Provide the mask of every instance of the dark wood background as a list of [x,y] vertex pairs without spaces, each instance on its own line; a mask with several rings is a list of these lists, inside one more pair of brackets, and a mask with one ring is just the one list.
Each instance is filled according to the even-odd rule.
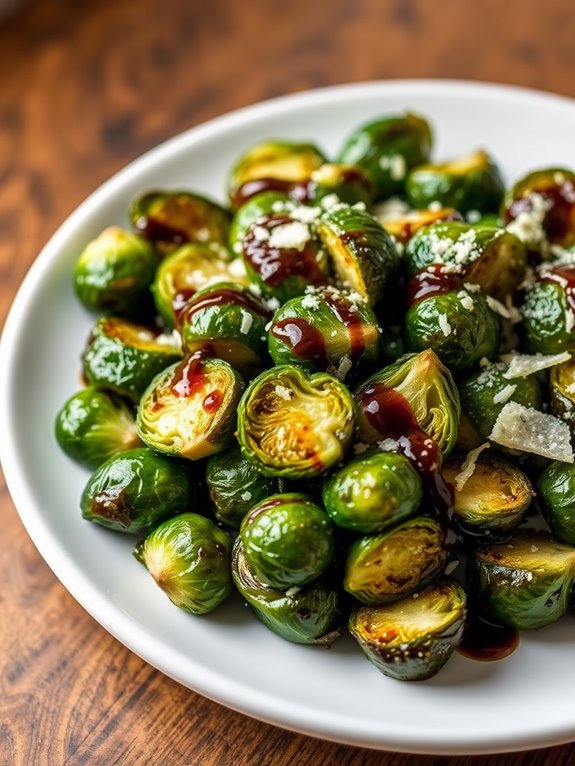
[[[282,0],[206,0],[30,0],[16,14],[0,23],[0,327],[18,286],[39,249],[73,209],[105,179],[147,149],[178,132],[237,107],[282,94],[334,83],[408,77],[477,79],[530,86],[575,97],[575,5],[572,0],[440,0]],[[0,477],[0,766],[160,765],[277,766],[376,766],[458,766],[488,763],[495,766],[552,765],[575,763],[575,744],[527,753],[485,757],[416,757],[344,747],[283,731],[234,713],[174,683],[141,661],[100,628],[71,598],[42,561],[20,523]]]

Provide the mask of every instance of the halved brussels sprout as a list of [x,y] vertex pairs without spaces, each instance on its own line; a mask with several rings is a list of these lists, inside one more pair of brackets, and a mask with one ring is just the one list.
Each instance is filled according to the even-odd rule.
[[310,179],[307,185],[306,203],[312,205],[320,205],[325,198],[329,197],[331,202],[332,196],[341,202],[352,205],[359,202],[369,206],[375,197],[375,187],[370,177],[366,171],[357,165],[337,163],[325,163],[311,173]]
[[287,194],[279,191],[265,191],[252,197],[236,211],[233,217],[229,237],[229,247],[235,255],[242,255],[243,241],[249,230],[253,225],[275,213],[288,214],[293,206]]
[[149,297],[149,291],[159,260],[158,255],[144,238],[115,226],[107,228],[83,250],[74,267],[74,285],[77,296],[85,307],[91,311],[130,315],[140,312],[142,305]]
[[515,465],[493,457],[481,455],[477,458],[473,472],[459,490],[455,479],[463,469],[465,458],[451,456],[442,467],[442,476],[451,487],[454,517],[465,533],[486,538],[503,536],[522,522],[534,495],[529,478]]
[[473,566],[476,579],[481,610],[489,618],[501,624],[521,630],[538,628],[554,622],[566,613],[575,577],[575,548],[560,542],[545,534],[524,530],[515,532],[508,542],[478,548],[473,558]]
[[240,531],[245,556],[255,576],[264,583],[278,589],[287,589],[291,587],[304,585],[316,579],[327,569],[334,556],[334,538],[331,524],[324,510],[305,495],[298,493],[274,494],[251,509],[242,521]]
[[551,407],[553,414],[567,422],[571,428],[571,432],[575,434],[575,359],[574,358],[562,364],[557,365],[551,369],[550,378]]
[[499,349],[500,327],[498,316],[489,306],[482,294],[465,290],[458,290],[433,295],[411,305],[404,319],[404,331],[408,350],[415,351],[432,348],[440,359],[454,372],[461,372],[471,369],[483,358],[491,359]]
[[325,480],[323,486],[323,503],[330,518],[339,527],[363,533],[379,532],[402,521],[416,512],[422,500],[422,486],[420,477],[404,455],[385,452],[376,452],[365,456],[359,456],[348,462]]
[[338,162],[358,165],[366,170],[376,185],[378,198],[385,199],[403,191],[406,176],[409,169],[428,160],[431,149],[432,137],[430,126],[424,118],[407,112],[406,114],[389,116],[370,122],[358,128],[346,141],[338,156]]
[[233,207],[237,209],[254,195],[266,191],[289,191],[292,186],[306,183],[314,170],[320,167],[326,159],[319,149],[312,144],[283,141],[265,141],[257,144],[242,154],[232,169],[228,181],[228,194]]
[[75,461],[93,470],[114,454],[137,447],[141,444],[137,433],[133,411],[124,400],[109,392],[89,386],[69,398],[57,415],[55,426],[55,436],[62,450]]
[[176,324],[177,316],[184,304],[199,290],[219,281],[232,281],[238,284],[247,285],[248,281],[242,259],[231,259],[230,254],[225,247],[215,242],[209,243],[190,243],[179,248],[164,258],[159,266],[151,289],[156,307],[166,325],[171,328]]
[[142,447],[120,453],[110,458],[98,467],[86,485],[81,498],[81,511],[84,518],[114,530],[129,533],[148,532],[160,522],[187,510],[193,499],[194,492],[190,476],[184,464],[157,454],[149,449]]
[[231,216],[228,211],[216,203],[202,195],[188,191],[174,190],[149,191],[133,201],[130,211],[130,217],[133,227],[156,246],[160,252],[167,253],[188,242],[218,242],[223,245],[227,244]]
[[416,208],[424,208],[434,202],[439,202],[442,206],[454,208],[461,212],[478,211],[482,213],[495,212],[499,209],[505,190],[504,185],[499,169],[493,159],[484,150],[479,150],[469,155],[446,163],[420,165],[411,170],[406,181],[406,191],[409,202]]
[[364,210],[341,203],[329,209],[318,219],[317,226],[319,235],[329,253],[337,282],[342,286],[358,293],[372,306],[381,299],[386,285],[398,266],[399,258],[395,245],[389,234],[373,216]]
[[575,264],[556,265],[549,263],[539,267],[536,281],[526,292],[520,311],[523,318],[524,345],[529,353],[555,354],[567,350],[575,350],[575,298],[573,292],[575,285]]
[[134,554],[139,561],[144,564],[157,584],[177,607],[196,615],[204,614],[215,610],[234,589],[231,574],[231,558],[232,542],[228,534],[219,528],[210,519],[195,513],[184,513],[165,521],[136,546]]
[[418,592],[390,604],[360,607],[352,612],[349,622],[350,631],[369,660],[385,675],[398,680],[409,681],[424,680],[433,676],[442,668],[462,640],[466,615],[466,593],[456,582],[445,579],[431,585]]
[[342,617],[339,592],[328,580],[321,579],[300,587],[292,587],[285,591],[277,589],[265,584],[257,578],[245,556],[241,539],[237,537],[232,554],[232,576],[237,589],[264,625],[283,638],[294,643],[328,645],[334,642],[340,635]]
[[220,521],[232,527],[239,527],[243,518],[251,508],[271,495],[276,494],[282,490],[283,481],[264,476],[247,460],[242,455],[238,444],[234,444],[227,449],[209,457],[206,463],[206,482],[216,518]]
[[440,208],[438,209],[413,209],[400,214],[394,213],[390,215],[380,214],[376,211],[376,216],[382,225],[391,236],[398,242],[405,245],[417,232],[435,223],[453,221],[463,221],[463,217],[458,211],[453,208]]
[[398,439],[413,434],[414,444],[419,441],[417,431],[422,432],[437,445],[443,456],[447,456],[456,444],[460,412],[459,394],[451,374],[430,348],[418,354],[406,355],[369,378],[354,393],[358,406],[357,430],[361,441],[372,445],[386,438]]
[[156,330],[115,317],[102,317],[92,331],[82,356],[83,370],[85,377],[89,383],[108,388],[135,401],[137,401],[154,376],[181,357],[181,350],[172,336],[162,335]]
[[266,354],[266,326],[271,314],[265,303],[247,289],[230,282],[220,282],[200,290],[184,304],[178,315],[178,328],[180,332],[184,349],[188,352],[194,352],[208,346],[211,354],[225,360],[242,373],[246,374],[261,367]]
[[346,591],[365,604],[380,604],[396,600],[426,585],[436,578],[446,565],[449,555],[444,542],[444,531],[439,523],[430,517],[418,516],[379,534],[362,537],[351,545],[347,558],[344,585]]
[[538,480],[538,490],[542,512],[553,532],[560,540],[571,545],[575,545],[575,465],[554,461],[544,469]]
[[265,371],[254,380],[246,391],[240,403],[238,415],[238,439],[244,455],[265,475],[292,478],[311,478],[319,475],[340,461],[343,457],[352,437],[355,413],[353,400],[347,388],[336,379],[325,373],[308,374],[300,368],[285,365]]
[[268,344],[270,355],[276,364],[297,364],[310,371],[324,370],[343,380],[349,372],[363,365],[373,364],[378,360],[381,329],[371,308],[360,297],[332,287],[318,288],[302,296],[291,299],[276,311],[268,334]]
[[138,411],[137,426],[140,437],[148,446],[160,452],[195,460],[206,457],[224,449],[230,441],[236,424],[236,410],[244,385],[239,375],[225,360],[206,358],[200,351],[185,357],[182,361],[171,366],[156,376],[142,397]]

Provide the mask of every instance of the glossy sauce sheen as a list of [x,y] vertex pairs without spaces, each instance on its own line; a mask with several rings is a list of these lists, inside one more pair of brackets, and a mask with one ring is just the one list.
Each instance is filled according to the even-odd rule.
[[457,650],[460,654],[471,659],[482,661],[495,661],[509,656],[518,646],[520,638],[517,630],[502,626],[493,624],[472,613],[466,624],[462,641]]
[[[552,184],[536,188],[532,191],[539,194],[551,203],[550,208],[545,214],[543,222],[543,227],[548,238],[551,243],[558,242],[564,239],[575,226],[575,189],[572,179],[566,178],[563,184]],[[533,208],[530,196],[528,195],[513,201],[509,209],[505,212],[504,219],[506,223],[514,219],[522,212],[530,212]]]
[[540,281],[544,284],[558,284],[564,291],[569,308],[575,312],[575,265],[568,264],[550,269],[540,276]]
[[166,242],[178,245],[188,242],[189,238],[187,233],[160,221],[151,216],[145,215],[141,215],[137,220],[135,224],[136,231],[152,242]]
[[202,389],[205,385],[207,379],[203,367],[203,363],[208,354],[203,350],[194,353],[184,359],[178,366],[175,371],[171,387],[171,391],[176,397],[183,398],[191,397]]
[[280,320],[272,325],[271,334],[280,341],[289,346],[296,355],[304,359],[313,360],[321,366],[326,366],[328,362],[325,343],[323,335],[305,319],[294,317]]
[[350,344],[350,350],[349,355],[352,362],[356,362],[361,356],[365,350],[365,342],[363,332],[363,324],[361,316],[357,308],[348,300],[337,292],[328,290],[325,294],[324,299],[332,311],[336,316],[345,326],[349,334]]
[[247,181],[238,188],[234,196],[233,202],[236,209],[240,207],[253,197],[260,193],[273,191],[284,193],[294,201],[305,203],[309,201],[309,189],[308,182],[296,182],[273,178],[260,178]]
[[187,318],[191,318],[196,313],[212,306],[237,305],[267,318],[270,314],[266,306],[258,300],[247,291],[238,290],[223,287],[212,289],[207,293],[196,298],[192,297],[182,309],[179,318],[180,322],[185,322]]
[[421,270],[409,281],[407,288],[407,296],[408,306],[411,306],[431,297],[453,291],[459,291],[462,287],[462,279],[458,274],[445,272],[441,264],[433,264]]

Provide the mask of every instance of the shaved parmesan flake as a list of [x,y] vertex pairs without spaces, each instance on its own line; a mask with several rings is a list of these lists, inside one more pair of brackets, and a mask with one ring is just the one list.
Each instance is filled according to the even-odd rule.
[[278,225],[269,232],[269,246],[272,248],[283,249],[281,248],[292,249],[302,251],[310,239],[310,232],[307,226],[303,223],[299,221],[292,222]]
[[448,320],[447,315],[442,313],[438,315],[438,319],[440,328],[444,336],[448,337],[452,332],[452,328]]
[[276,395],[285,400],[288,401],[290,400],[292,393],[291,389],[279,384],[275,386],[275,391]]
[[496,421],[489,439],[496,443],[509,448],[540,455],[547,458],[564,462],[573,463],[574,459],[573,451],[570,441],[570,428],[565,422],[553,416],[519,404],[515,402],[509,402],[503,408]]
[[516,355],[511,358],[507,371],[503,373],[503,377],[507,379],[512,379],[529,375],[548,368],[561,364],[570,360],[571,356],[567,351],[562,353],[553,355],[543,355],[539,354],[533,355]]
[[512,396],[516,389],[518,385],[512,384],[506,386],[496,394],[493,397],[493,402],[496,404],[502,404],[507,403]]
[[478,457],[482,452],[490,447],[490,443],[486,442],[468,453],[459,473],[454,477],[454,483],[456,491],[460,492],[469,478],[473,475]]
[[495,299],[491,296],[487,295],[486,299],[489,306],[493,311],[501,316],[506,319],[510,319],[511,315],[508,309],[499,301]]
[[242,309],[241,312],[242,319],[240,328],[240,332],[244,335],[248,333],[252,326],[253,322],[253,316],[246,310]]

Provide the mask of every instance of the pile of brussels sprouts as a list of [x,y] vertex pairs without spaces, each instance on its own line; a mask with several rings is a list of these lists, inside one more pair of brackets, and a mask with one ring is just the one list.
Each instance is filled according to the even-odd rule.
[[[136,535],[134,554],[175,605],[196,615],[213,611],[236,589],[265,626],[291,642],[330,645],[346,625],[366,655],[386,676],[418,681],[437,673],[477,620],[514,629],[535,629],[559,619],[568,610],[575,588],[575,473],[569,433],[575,424],[575,291],[575,172],[564,168],[537,169],[506,190],[495,160],[482,150],[441,164],[431,162],[432,132],[425,118],[409,113],[380,118],[358,128],[331,160],[314,144],[264,140],[243,153],[228,175],[228,207],[188,190],[155,190],[135,199],[129,212],[130,228],[109,227],[85,247],[74,267],[74,287],[82,305],[98,316],[81,358],[85,387],[66,402],[56,418],[56,437],[66,454],[93,472],[80,499],[83,517],[118,532]],[[559,446],[539,433],[541,445],[513,443],[513,428],[534,416],[555,427]]]

